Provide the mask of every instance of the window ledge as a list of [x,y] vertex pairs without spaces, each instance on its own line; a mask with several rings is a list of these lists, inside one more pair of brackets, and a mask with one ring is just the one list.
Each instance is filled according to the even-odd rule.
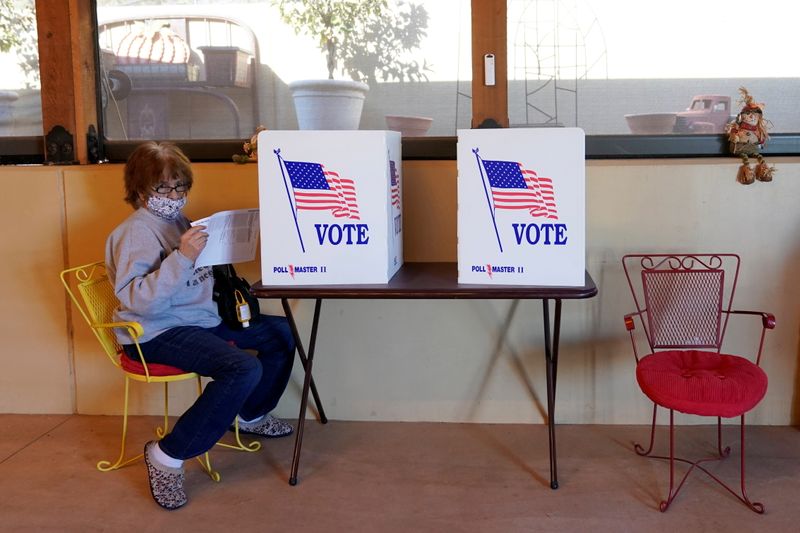
[[[586,159],[690,158],[695,157],[731,157],[725,136],[721,135],[592,135],[586,137]],[[403,160],[457,160],[457,136],[433,136],[428,137],[411,137],[402,139]],[[194,141],[175,141],[193,162],[230,162],[233,155],[242,153],[243,140],[198,140]],[[800,134],[773,134],[761,153],[770,156],[800,156]],[[105,158],[113,162],[124,162],[132,151],[141,141],[106,141],[105,146]]]

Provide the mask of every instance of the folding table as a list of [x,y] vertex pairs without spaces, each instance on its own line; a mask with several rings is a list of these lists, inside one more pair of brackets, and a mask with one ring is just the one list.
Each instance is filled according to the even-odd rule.
[[[562,300],[590,298],[597,294],[597,288],[590,275],[586,272],[584,286],[569,287],[490,285],[462,284],[457,283],[457,263],[412,262],[404,264],[387,284],[351,285],[290,285],[284,286],[256,284],[252,287],[253,294],[260,298],[273,298],[280,299],[297,345],[297,349],[305,372],[289,483],[296,486],[308,396],[310,389],[318,408],[320,421],[326,424],[326,417],[312,378],[312,369],[315,352],[321,305],[322,299],[535,299],[542,300],[546,366],[550,469],[551,489],[558,489],[554,417],[559,338]],[[288,299],[315,299],[314,314],[307,351],[305,351]],[[554,319],[551,327],[550,316],[550,300],[554,301]]]

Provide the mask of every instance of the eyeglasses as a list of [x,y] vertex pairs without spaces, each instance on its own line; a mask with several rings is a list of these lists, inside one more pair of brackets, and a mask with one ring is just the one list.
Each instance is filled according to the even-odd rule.
[[162,195],[167,195],[174,191],[178,193],[186,193],[189,189],[189,185],[184,183],[179,183],[174,186],[170,186],[162,184],[152,189],[155,192]]

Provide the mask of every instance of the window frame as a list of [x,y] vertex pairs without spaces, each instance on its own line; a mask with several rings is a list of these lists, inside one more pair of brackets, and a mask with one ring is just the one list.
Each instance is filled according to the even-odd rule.
[[44,141],[43,137],[33,136],[15,136],[13,137],[0,137],[0,146],[2,146],[2,150],[0,150],[0,166],[5,165],[18,165],[41,164],[45,162],[44,153]]
[[[104,139],[98,90],[99,74],[96,65],[99,59],[98,29],[95,0],[78,0],[54,3],[46,0],[36,0],[39,39],[40,65],[44,65],[41,91],[44,137],[1,137],[0,164],[36,164],[46,161],[45,140],[54,125],[61,125],[73,133],[76,154],[75,161],[82,164],[102,161],[123,162],[141,141],[112,141]],[[482,73],[484,53],[494,53],[496,58],[496,86],[484,87],[481,74],[472,78],[472,127],[508,127],[506,25],[506,0],[472,0],[472,60],[474,73]],[[704,135],[586,135],[586,159],[614,159],[731,157],[724,134]],[[403,158],[407,160],[456,160],[456,139],[454,135],[437,137],[409,138],[403,140]],[[230,161],[233,154],[241,153],[244,139],[226,140],[175,140],[193,161]],[[761,153],[772,156],[800,156],[800,132],[772,134]],[[97,133],[98,148],[92,154],[90,130],[93,125]],[[81,57],[93,56],[93,61],[82,61]],[[65,41],[70,43],[69,47],[58,46]],[[61,34],[61,38],[53,39],[54,34]]]

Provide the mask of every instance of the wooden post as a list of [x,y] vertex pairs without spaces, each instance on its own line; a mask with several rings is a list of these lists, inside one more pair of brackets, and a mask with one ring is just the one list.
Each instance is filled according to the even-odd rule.
[[[473,58],[472,105],[472,127],[495,125],[505,127],[509,126],[508,110],[507,71],[507,15],[506,0],[471,0],[472,16],[472,54]],[[495,86],[485,86],[484,58],[486,54],[493,54],[495,59]]]
[[48,162],[60,164],[89,163],[90,158],[87,134],[91,126],[97,132],[96,88],[95,83],[95,33],[91,0],[68,0],[64,1],[36,0],[36,11],[39,41],[40,71],[42,90],[42,107],[43,129],[45,136],[45,157]]

